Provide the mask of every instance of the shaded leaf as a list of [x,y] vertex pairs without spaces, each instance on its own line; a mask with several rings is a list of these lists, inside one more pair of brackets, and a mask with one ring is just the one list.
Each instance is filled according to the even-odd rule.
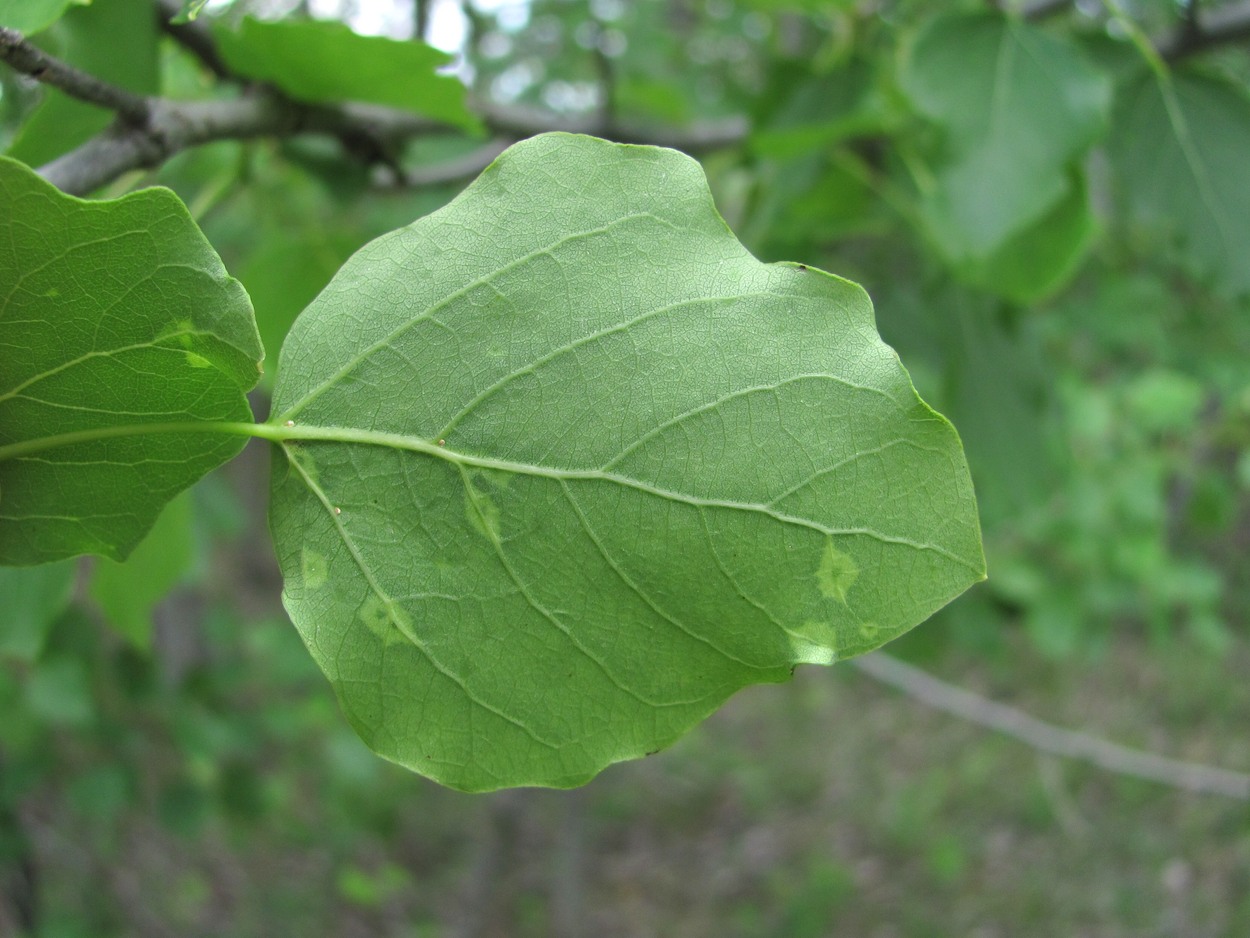
[[152,616],[156,606],[184,575],[193,559],[191,494],[184,492],[167,505],[148,534],[123,564],[105,558],[97,565],[92,579],[90,591],[112,626],[137,648],[146,649],[151,645]]
[[[156,20],[151,5],[130,0],[96,0],[90,6],[72,10],[37,40],[47,51],[96,77],[138,93],[155,92],[159,86]],[[23,123],[7,154],[36,167],[64,154],[106,128],[114,119],[113,112],[80,101],[54,88],[43,86],[44,99]]]
[[939,249],[953,260],[985,258],[1004,244],[1007,239],[1043,217],[1072,192],[1070,167],[1105,130],[1111,94],[1109,79],[1087,61],[1079,47],[1020,21],[989,13],[942,15],[916,36],[900,74],[901,87],[919,112],[943,130],[943,151],[934,159],[934,177],[921,206]]
[[251,420],[245,392],[256,383],[262,354],[247,295],[227,273],[179,201],[168,189],[144,190],[115,201],[91,202],[65,196],[20,163],[0,158],[0,346],[7,351],[0,359],[0,564],[32,564],[88,552],[123,559],[174,495],[242,449],[242,439],[198,429],[209,422]]
[[987,256],[956,265],[955,270],[965,281],[1022,304],[1033,303],[1054,293],[1067,284],[1076,273],[1098,233],[1098,227],[1090,210],[1084,179],[1075,179],[1068,193],[1041,219],[1011,236]]
[[1250,101],[1244,90],[1219,77],[1177,72],[1166,85],[1150,74],[1130,83],[1119,92],[1110,148],[1113,167],[1116,173],[1120,206],[1126,221],[1148,237],[1176,247],[1190,271],[1232,294],[1250,293],[1250,265],[1247,261],[1250,241]]
[[478,129],[479,123],[466,107],[464,86],[455,78],[436,74],[436,69],[453,61],[449,55],[416,40],[401,41],[357,35],[341,23],[316,21],[263,22],[245,17],[237,32],[219,24],[214,30],[223,59],[234,72],[257,80],[268,81],[296,99],[312,102],[334,102],[359,101],[391,106],[467,129]]
[[975,508],[960,444],[950,425],[919,400],[895,354],[877,338],[867,295],[848,281],[797,264],[763,265],[744,250],[716,213],[698,163],[672,151],[552,133],[513,146],[451,205],[361,249],[295,324],[283,349],[270,436],[283,442],[274,464],[271,522],[291,617],[336,689],[348,719],[377,752],[451,786],[473,790],[528,784],[571,787],[608,765],[666,746],[745,684],[785,680],[797,662],[824,663],[870,650],[911,627],[984,575]]
[[59,19],[71,5],[86,5],[92,0],[0,0],[0,25],[15,29],[28,36],[32,35],[45,29]]
[[22,570],[0,567],[0,597],[4,597],[0,609],[0,656],[11,656],[30,663],[37,658],[53,624],[70,602],[77,567],[71,560]]

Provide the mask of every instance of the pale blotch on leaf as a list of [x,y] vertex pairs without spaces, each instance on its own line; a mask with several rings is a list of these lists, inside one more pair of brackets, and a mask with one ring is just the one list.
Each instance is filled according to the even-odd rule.
[[475,487],[472,482],[466,480],[466,517],[475,530],[490,541],[500,541],[500,511],[494,501]]
[[831,622],[815,620],[807,620],[798,627],[788,630],[792,637],[792,650],[796,663],[827,665],[833,664],[837,658],[837,636],[835,628]]
[[385,601],[375,594],[369,596],[360,608],[359,617],[364,625],[387,644],[400,640],[404,637],[403,626],[407,625],[411,631],[411,624],[405,613],[392,602]]
[[871,641],[875,640],[881,627],[874,621],[865,621],[859,627],[859,635],[866,641]]
[[305,547],[301,551],[301,570],[304,589],[317,590],[325,584],[328,573],[328,569],[325,557],[321,554]]
[[208,368],[213,365],[205,358],[193,352],[188,351],[184,353],[189,366],[195,368]]
[[298,441],[292,441],[284,444],[287,455],[291,462],[297,464],[299,469],[314,486],[319,485],[319,476],[317,466],[313,458],[304,447],[300,446]]
[[816,572],[817,583],[822,594],[827,597],[836,599],[845,604],[847,600],[847,595],[859,576],[859,567],[848,554],[836,550],[830,538],[827,542]]

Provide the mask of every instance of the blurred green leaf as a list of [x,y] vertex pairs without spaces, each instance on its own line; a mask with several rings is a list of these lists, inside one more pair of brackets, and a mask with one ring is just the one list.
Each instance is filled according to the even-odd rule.
[[177,198],[167,190],[151,188],[111,202],[89,202],[65,196],[21,164],[0,157],[0,343],[5,349],[0,371],[0,564],[33,564],[91,551],[122,560],[144,536],[166,502],[209,470],[240,452],[243,438],[196,431],[195,424],[252,419],[245,392],[257,382],[262,354],[247,295],[226,271]]
[[[99,78],[137,93],[150,93],[159,90],[156,20],[152,5],[132,0],[95,0],[89,6],[73,9],[38,37],[38,44],[64,61]],[[7,152],[9,156],[35,166],[54,160],[106,128],[114,120],[114,113],[78,100],[53,87],[42,86],[44,98],[32,115],[25,120]]]
[[984,258],[973,258],[956,265],[955,270],[966,282],[1021,304],[1032,304],[1054,293],[1067,284],[1076,272],[1098,233],[1098,228],[1090,211],[1084,179],[1073,179],[1070,191],[1039,220],[1010,236]]
[[236,31],[218,23],[214,30],[222,56],[233,71],[253,79],[271,82],[291,96],[304,101],[336,103],[358,101],[392,106],[468,130],[480,130],[480,123],[466,108],[464,87],[455,77],[438,75],[435,69],[451,63],[450,56],[416,40],[399,41],[358,35],[340,23],[319,21],[264,22],[247,17]]
[[1247,246],[1250,242],[1250,97],[1244,87],[1222,78],[1191,72],[1176,72],[1164,83],[1152,74],[1142,76],[1119,91],[1110,148],[1124,219],[1147,239],[1176,249],[1185,266],[1199,277],[1234,295],[1250,294],[1250,265],[1247,261]]
[[762,265],[745,251],[715,212],[699,164],[673,151],[550,133],[512,147],[451,205],[360,250],[295,324],[284,346],[271,423],[288,437],[274,466],[270,524],[286,583],[285,604],[315,658],[334,683],[347,717],[376,752],[456,788],[581,784],[606,765],[664,747],[746,684],[785,680],[796,663],[825,663],[870,650],[904,632],[983,576],[975,507],[957,436],[919,399],[894,353],[876,337],[870,302],[858,286],[803,265]]
[[0,609],[0,656],[9,656],[28,662],[35,660],[41,651],[49,631],[57,618],[69,604],[77,567],[74,561],[63,561],[26,569],[0,568],[0,597],[4,597]]
[[0,0],[0,25],[17,30],[27,36],[32,35],[45,29],[59,19],[71,5],[88,5],[92,0]]
[[932,181],[922,186],[922,210],[939,250],[953,261],[984,260],[1027,227],[1043,218],[1072,193],[1071,166],[1105,131],[1111,96],[1111,83],[1074,44],[1017,19],[991,13],[954,13],[940,16],[919,32],[903,61],[900,85],[919,113],[938,125],[943,133],[943,147],[934,160]]
[[186,572],[193,558],[192,531],[192,500],[189,492],[185,492],[172,500],[161,513],[150,531],[124,563],[102,558],[94,572],[90,591],[112,626],[136,647],[145,650],[151,645],[152,614],[158,603]]
[[54,725],[80,728],[88,726],[94,719],[95,709],[88,668],[82,660],[61,655],[39,661],[31,673],[26,688],[26,704],[35,715]]

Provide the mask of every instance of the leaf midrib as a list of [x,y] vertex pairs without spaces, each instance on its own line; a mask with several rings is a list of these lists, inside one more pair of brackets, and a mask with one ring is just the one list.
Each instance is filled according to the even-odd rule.
[[833,527],[807,518],[778,511],[769,504],[703,497],[660,487],[622,474],[598,469],[559,468],[470,454],[412,435],[356,428],[203,421],[137,424],[82,431],[0,446],[0,462],[63,446],[114,438],[172,433],[212,433],[263,438],[276,443],[321,442],[375,446],[431,456],[459,466],[561,481],[588,481],[607,482],[689,506],[741,511],[767,516],[779,522],[830,536],[864,536],[882,543],[934,553],[973,572],[978,578],[983,576],[982,565],[959,556],[942,545],[889,534],[866,527]]

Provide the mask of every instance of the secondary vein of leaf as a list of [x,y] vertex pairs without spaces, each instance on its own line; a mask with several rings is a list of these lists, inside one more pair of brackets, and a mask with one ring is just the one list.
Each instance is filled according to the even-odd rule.
[[[415,632],[401,621],[400,617],[392,615],[391,622],[401,633],[430,663],[432,667],[459,687],[468,700],[495,716],[516,727],[542,746],[557,751],[559,746],[539,735],[522,722],[483,700],[473,693],[464,679],[439,661]],[[353,539],[349,535],[340,519],[335,514],[329,499],[297,459],[290,459],[290,464],[296,469],[308,488],[321,503],[337,528],[340,537],[370,589],[388,612],[394,609],[395,601],[381,585]]]
[[663,221],[649,212],[636,212],[612,220],[596,228],[571,233],[489,271],[443,297],[418,315],[406,320],[388,334],[353,356],[335,372],[284,411],[278,419],[289,419],[294,417],[327,390],[332,387],[376,352],[387,346],[399,336],[419,323],[428,319],[454,301],[476,288],[490,283],[498,276],[574,241],[606,233],[616,226],[642,218]]

